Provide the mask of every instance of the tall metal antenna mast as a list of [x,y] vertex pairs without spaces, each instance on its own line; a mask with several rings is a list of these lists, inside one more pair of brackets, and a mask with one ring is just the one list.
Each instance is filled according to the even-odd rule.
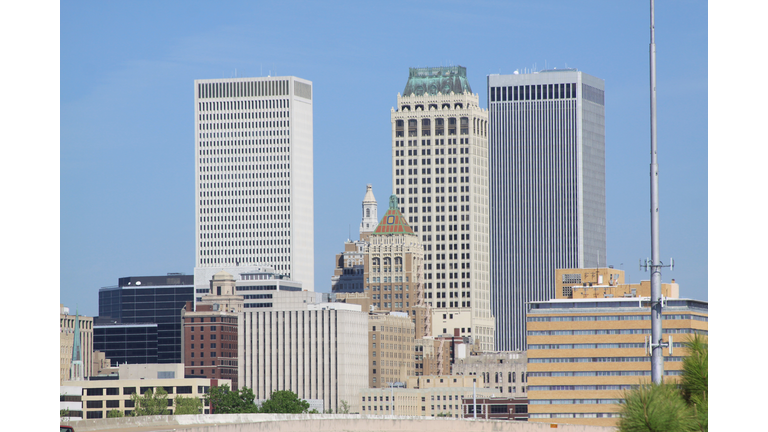
[[[646,260],[645,267],[651,269],[651,337],[649,342],[651,354],[651,375],[653,383],[661,385],[663,374],[663,346],[672,346],[663,342],[662,337],[662,308],[663,298],[661,292],[661,268],[665,266],[660,262],[659,231],[659,186],[657,154],[656,110],[656,55],[654,9],[654,0],[650,0],[650,88],[651,164],[650,168],[651,186],[651,261]],[[674,262],[670,262],[671,267]]]

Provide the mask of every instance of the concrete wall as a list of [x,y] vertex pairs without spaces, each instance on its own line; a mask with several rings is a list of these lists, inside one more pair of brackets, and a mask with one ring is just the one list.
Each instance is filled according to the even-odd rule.
[[112,431],[116,432],[149,431],[168,428],[180,432],[315,432],[319,431],[394,432],[422,432],[426,430],[439,430],[443,432],[537,432],[550,431],[555,428],[563,432],[615,432],[616,428],[594,426],[520,422],[480,420],[476,421],[455,419],[412,417],[385,417],[350,415],[306,414],[297,415],[278,414],[223,414],[213,415],[155,416],[74,421],[67,423],[80,432]]

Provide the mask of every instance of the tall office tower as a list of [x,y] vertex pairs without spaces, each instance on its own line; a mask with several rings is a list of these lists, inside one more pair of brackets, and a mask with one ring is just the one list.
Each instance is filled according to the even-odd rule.
[[606,261],[604,81],[573,69],[542,71],[538,73],[488,76],[490,136],[491,232],[491,287],[493,312],[496,318],[496,350],[526,350],[526,302],[547,301],[555,297],[553,277],[557,268],[597,267]]
[[481,350],[492,350],[494,346],[494,320],[490,310],[488,180],[487,111],[478,107],[479,96],[471,92],[464,66],[449,67],[411,68],[403,96],[397,95],[397,108],[391,112],[392,130],[393,186],[403,213],[416,234],[420,235],[424,249],[424,284],[426,299],[432,306],[432,327],[435,334],[452,334],[459,328],[460,335],[473,337]]
[[304,290],[314,291],[313,168],[313,127],[312,82],[295,77],[263,77],[195,80],[196,259],[194,288],[206,291],[213,275],[223,270],[239,278],[238,274],[263,266],[268,266],[302,284]]

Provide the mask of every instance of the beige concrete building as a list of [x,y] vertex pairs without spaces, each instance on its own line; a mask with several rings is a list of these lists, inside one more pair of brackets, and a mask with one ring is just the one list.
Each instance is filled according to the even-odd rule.
[[338,411],[342,400],[349,402],[354,413],[359,410],[359,392],[369,386],[368,333],[368,313],[360,311],[360,306],[340,303],[322,303],[318,304],[306,304],[302,310],[243,312],[238,329],[238,384],[253,389],[256,399],[268,399],[274,390],[291,390],[303,399],[322,399],[324,407]]
[[[580,268],[559,269],[555,270],[555,298],[605,298],[650,297],[650,281],[644,281],[634,284],[625,282],[624,271],[615,269],[609,268]],[[662,293],[664,297],[679,298],[679,286],[673,278],[671,283],[662,283]]]
[[381,388],[388,387],[397,383],[405,383],[407,377],[415,374],[414,347],[414,341],[415,325],[405,313],[399,312],[371,312],[368,317],[369,341],[369,359],[370,363],[369,388]]
[[526,385],[527,357],[526,352],[487,352],[456,359],[453,364],[452,375],[482,376],[484,388],[493,388],[498,396],[521,398],[527,397]]
[[174,410],[173,401],[176,396],[191,397],[197,398],[203,401],[204,408],[203,413],[208,415],[209,411],[203,399],[210,387],[225,384],[232,386],[230,380],[222,380],[199,378],[184,378],[184,364],[128,364],[119,366],[118,376],[113,379],[105,379],[82,381],[66,381],[62,383],[62,396],[65,388],[78,387],[82,389],[81,400],[84,419],[96,419],[107,418],[107,413],[114,409],[121,411],[126,417],[131,415],[135,405],[131,399],[132,393],[143,394],[150,389],[154,392],[159,388],[163,388],[168,394],[168,408],[171,415]]
[[[490,298],[488,128],[488,111],[479,107],[479,95],[472,92],[463,66],[410,68],[409,77],[402,95],[397,95],[397,106],[391,110],[393,177],[393,185],[401,210],[421,240],[424,250],[424,287],[426,300],[432,308],[432,320],[435,328],[446,327],[448,335],[458,328],[461,336],[471,336],[477,339],[482,350],[494,350],[495,321],[491,313]],[[438,326],[436,322],[445,313],[447,317],[445,325]]]
[[[556,299],[546,302],[529,302],[527,315],[528,373],[529,421],[534,422],[579,424],[583,425],[614,426],[618,423],[619,408],[624,392],[642,383],[650,382],[651,362],[645,347],[645,340],[650,335],[651,317],[649,300],[642,297],[611,297],[605,298]],[[679,379],[685,354],[684,343],[695,334],[708,334],[708,303],[699,300],[668,298],[663,309],[662,331],[665,342],[672,342],[672,352],[664,347],[664,380],[673,382]]]
[[406,384],[406,388],[390,388],[366,389],[360,393],[362,408],[361,413],[371,415],[394,415],[427,416],[434,417],[439,415],[457,418],[462,417],[462,397],[472,398],[474,392],[479,397],[491,397],[495,391],[480,387],[481,377],[443,375],[439,376],[432,376],[409,377]]
[[93,317],[71,315],[68,307],[60,305],[60,384],[64,381],[68,381],[72,379],[71,372],[72,359],[75,337],[75,325],[76,321],[79,323],[80,339],[82,357],[83,373],[83,378],[92,376],[93,372]]

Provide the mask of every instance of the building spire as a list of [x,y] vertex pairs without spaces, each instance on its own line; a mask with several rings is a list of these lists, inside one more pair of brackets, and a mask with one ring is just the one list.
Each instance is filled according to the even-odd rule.
[[378,223],[377,210],[377,202],[372,191],[372,184],[367,184],[366,194],[365,195],[362,204],[362,218],[360,226],[360,238],[362,239],[364,233],[370,233],[375,230]]
[[70,381],[80,381],[84,380],[82,350],[80,332],[79,311],[76,311],[73,348],[70,372]]

